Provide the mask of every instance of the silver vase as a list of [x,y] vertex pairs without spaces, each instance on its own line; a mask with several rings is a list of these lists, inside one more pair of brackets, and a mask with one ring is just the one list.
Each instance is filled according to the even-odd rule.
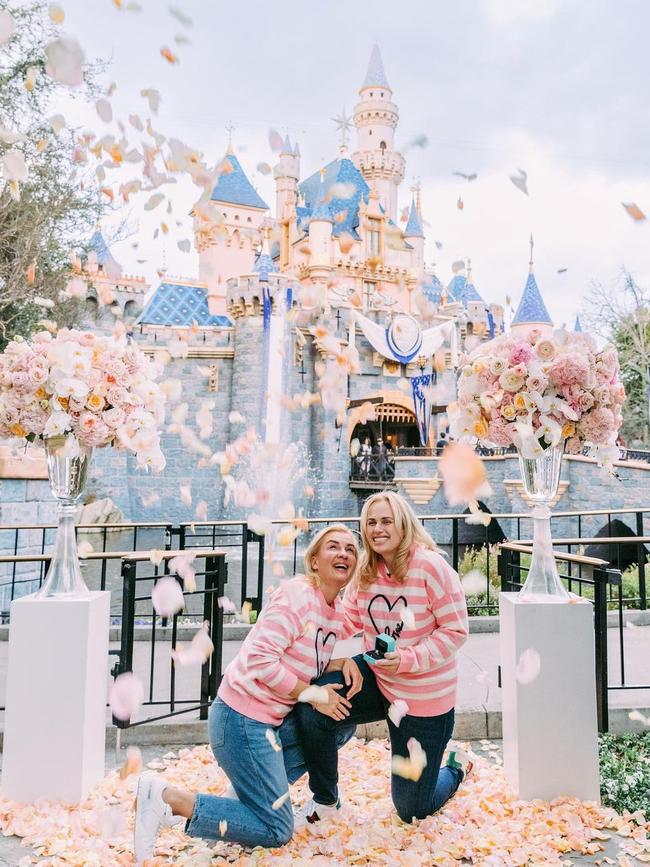
[[72,433],[44,439],[50,485],[53,496],[58,500],[58,524],[54,551],[44,583],[35,596],[39,598],[56,597],[80,598],[89,594],[82,575],[78,555],[75,528],[76,503],[85,486],[92,448],[82,446]]
[[532,559],[527,578],[520,592],[521,596],[527,601],[536,602],[555,602],[568,600],[570,596],[560,578],[553,553],[550,520],[551,515],[550,506],[558,491],[563,453],[563,446],[548,447],[538,458],[525,458],[518,452],[520,470],[526,494],[533,503],[532,513],[533,525],[533,542]]

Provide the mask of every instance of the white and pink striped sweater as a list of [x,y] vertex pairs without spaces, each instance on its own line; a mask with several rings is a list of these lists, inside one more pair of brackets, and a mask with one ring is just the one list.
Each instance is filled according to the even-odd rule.
[[[465,597],[457,574],[439,553],[420,547],[414,547],[411,552],[408,573],[403,585],[388,577],[384,564],[380,565],[376,580],[364,589],[356,583],[347,587],[343,599],[346,618],[346,637],[362,631],[364,651],[374,649],[376,635],[385,632],[397,638],[396,648],[400,655],[400,667],[395,674],[384,673],[378,665],[373,668],[380,691],[391,703],[400,698],[408,704],[410,715],[419,717],[438,716],[454,707],[457,683],[456,654],[468,637],[468,623]],[[401,612],[407,606],[412,614],[415,626],[410,628],[410,615],[404,618]]]
[[335,643],[343,632],[344,616],[341,601],[337,598],[331,607],[319,589],[315,588],[302,576],[282,582],[265,603],[257,623],[247,636],[237,657],[228,665],[218,692],[219,697],[233,709],[255,720],[273,725],[279,725],[297,701],[290,696],[299,680],[308,683],[321,674],[329,663]]

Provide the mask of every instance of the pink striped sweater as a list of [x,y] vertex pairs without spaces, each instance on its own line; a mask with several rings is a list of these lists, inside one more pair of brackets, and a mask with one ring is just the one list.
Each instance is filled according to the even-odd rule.
[[299,680],[308,683],[321,674],[329,663],[334,645],[343,632],[344,618],[341,600],[337,598],[331,607],[320,590],[315,588],[302,576],[282,582],[265,603],[257,623],[249,633],[236,658],[228,665],[218,692],[219,697],[233,709],[255,720],[273,725],[279,725],[297,701],[290,696]]
[[[439,553],[420,547],[414,547],[411,552],[408,574],[402,585],[388,577],[384,564],[380,565],[375,582],[364,588],[355,583],[347,587],[343,600],[346,617],[346,637],[362,631],[364,652],[374,648],[376,635],[386,631],[397,638],[396,648],[400,655],[400,666],[395,674],[384,673],[378,665],[373,668],[381,692],[391,703],[400,698],[407,703],[409,715],[423,717],[440,715],[454,707],[457,682],[456,653],[468,637],[468,619],[464,593],[457,574]],[[402,613],[405,607],[409,609],[405,617]]]

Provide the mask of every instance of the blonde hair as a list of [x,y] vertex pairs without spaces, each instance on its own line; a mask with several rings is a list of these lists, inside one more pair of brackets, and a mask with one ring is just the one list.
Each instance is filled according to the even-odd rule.
[[373,505],[382,501],[387,502],[392,513],[397,532],[402,536],[394,557],[391,578],[399,583],[404,583],[408,570],[410,548],[416,544],[431,550],[437,550],[437,545],[425,530],[409,503],[400,495],[390,491],[374,493],[365,501],[360,518],[360,526],[363,550],[359,567],[359,583],[364,587],[376,581],[378,565],[384,559],[372,549],[367,530],[368,513]]
[[313,536],[304,554],[304,573],[306,578],[314,587],[318,587],[320,583],[319,577],[313,569],[311,561],[313,557],[317,556],[323,543],[328,535],[334,532],[346,532],[350,537],[354,545],[357,557],[352,579],[356,578],[359,561],[359,547],[353,531],[348,527],[340,523],[336,523],[327,526],[323,529]]

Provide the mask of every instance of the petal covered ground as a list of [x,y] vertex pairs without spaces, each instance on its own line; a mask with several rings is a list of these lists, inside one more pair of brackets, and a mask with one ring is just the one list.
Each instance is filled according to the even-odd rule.
[[[341,785],[345,800],[339,819],[297,830],[291,843],[281,849],[245,851],[225,842],[210,843],[186,837],[181,826],[163,831],[151,867],[171,864],[198,867],[233,864],[243,867],[274,865],[288,867],[335,867],[339,865],[390,865],[394,867],[412,867],[478,864],[488,867],[508,867],[512,865],[571,864],[571,852],[596,855],[612,829],[626,838],[616,862],[604,857],[602,863],[632,864],[631,856],[650,862],[649,824],[641,813],[620,818],[614,811],[568,798],[551,803],[516,801],[500,767],[480,758],[472,775],[441,813],[410,826],[399,821],[390,801],[390,754],[386,740],[372,740],[366,744],[354,739],[340,753]],[[0,798],[0,826],[4,835],[19,835],[40,857],[25,855],[18,867],[37,863],[51,867],[114,867],[132,865],[132,809],[136,776],[120,780],[117,772],[111,772],[80,806],[70,807],[48,801],[26,807]],[[207,746],[181,750],[149,763],[172,784],[191,790],[221,794],[227,782]],[[302,802],[306,796],[304,779],[291,789],[294,805]]]

